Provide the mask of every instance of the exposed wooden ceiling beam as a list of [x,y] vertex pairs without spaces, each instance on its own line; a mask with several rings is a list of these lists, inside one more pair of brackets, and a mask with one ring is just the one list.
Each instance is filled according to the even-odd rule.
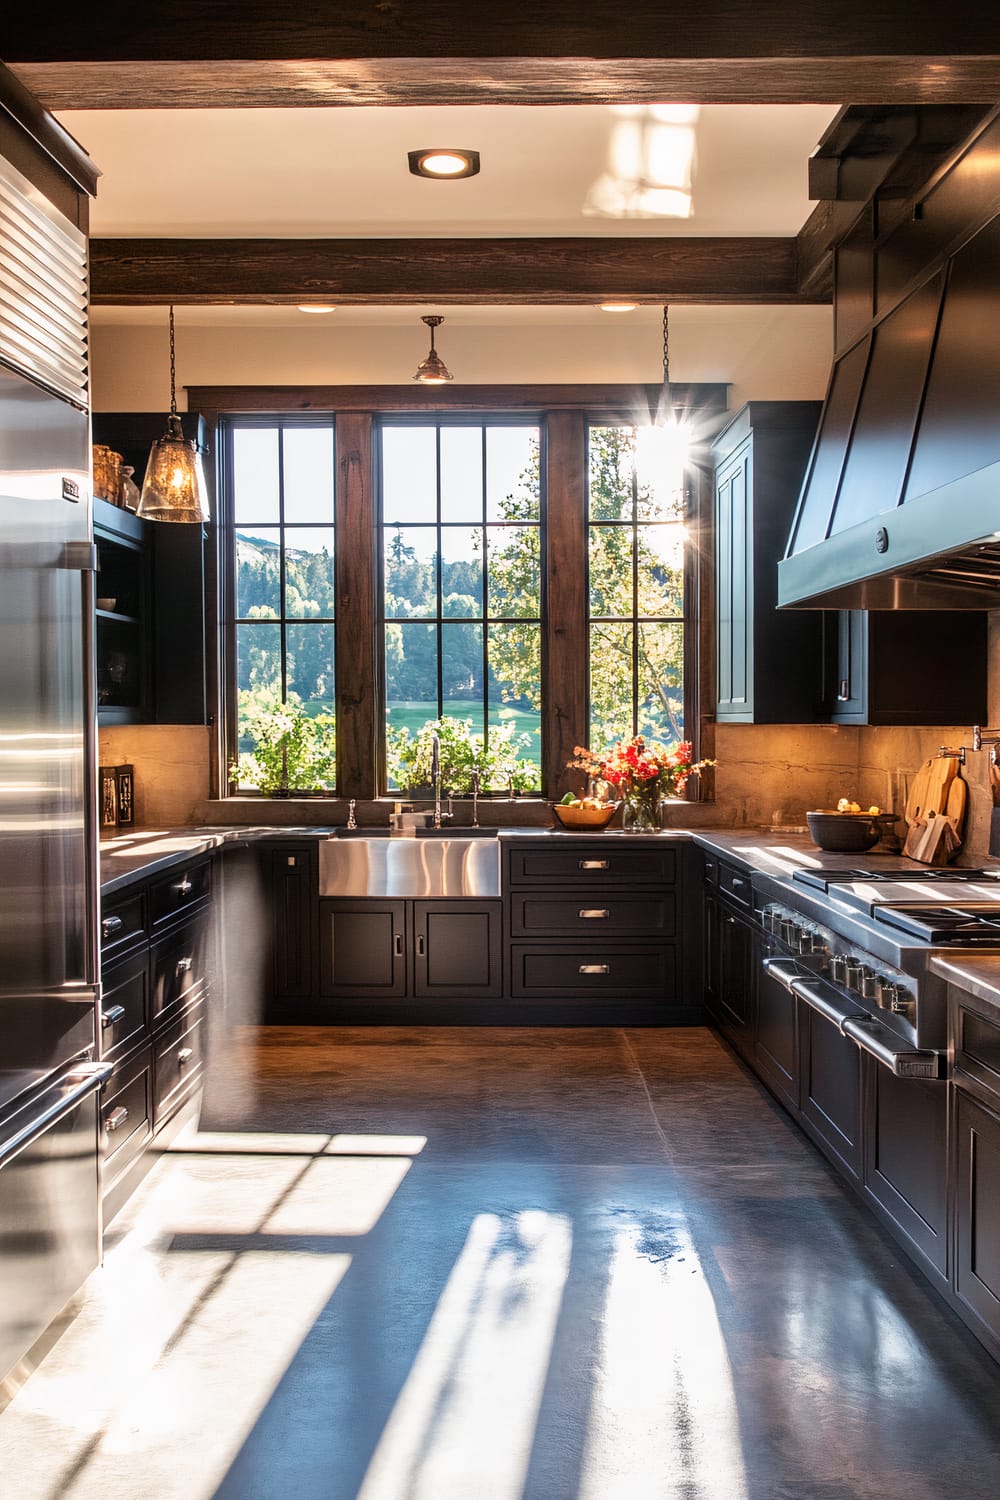
[[1000,95],[1000,20],[994,5],[964,5],[960,18],[939,0],[842,0],[830,7],[804,5],[801,0],[735,0],[724,6],[706,6],[703,0],[633,0],[623,13],[599,0],[498,0],[490,6],[470,7],[465,0],[357,0],[350,6],[304,8],[298,0],[169,0],[152,8],[82,7],[60,14],[57,26],[43,7],[9,7],[4,19],[3,58],[49,108],[218,107],[271,105],[649,102],[676,100],[711,102],[994,102]]
[[773,304],[829,301],[829,293],[800,290],[795,238],[552,238],[484,239],[226,239],[96,239],[91,242],[92,301],[96,304],[296,304],[310,300],[382,305],[417,303],[463,304],[592,304],[612,298],[647,303]]

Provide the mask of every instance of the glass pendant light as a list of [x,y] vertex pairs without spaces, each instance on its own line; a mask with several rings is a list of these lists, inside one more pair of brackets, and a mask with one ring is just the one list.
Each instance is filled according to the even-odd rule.
[[200,455],[194,442],[185,438],[176,405],[175,380],[175,341],[174,306],[169,307],[170,372],[170,407],[166,434],[152,443],[137,513],[143,519],[180,523],[203,523],[209,519],[205,480]]
[[434,337],[434,330],[444,322],[443,316],[427,315],[422,317],[422,321],[430,328],[431,340],[429,353],[420,364],[412,379],[425,384],[441,384],[454,378],[435,350]]

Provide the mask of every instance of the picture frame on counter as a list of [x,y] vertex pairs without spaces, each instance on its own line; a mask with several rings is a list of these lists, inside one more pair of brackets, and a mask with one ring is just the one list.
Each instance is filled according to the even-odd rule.
[[116,789],[117,827],[122,828],[134,826],[135,819],[134,800],[134,767],[128,763],[115,767]]
[[100,808],[99,825],[101,829],[115,829],[118,825],[118,790],[117,767],[103,766],[99,768],[99,798]]

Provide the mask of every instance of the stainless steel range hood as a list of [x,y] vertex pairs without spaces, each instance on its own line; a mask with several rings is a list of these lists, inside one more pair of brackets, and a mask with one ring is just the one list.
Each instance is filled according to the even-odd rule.
[[[902,290],[836,362],[785,558],[779,565],[778,606],[811,608],[910,609],[988,609],[1000,607],[1000,216],[981,222],[977,232],[966,231],[963,244],[951,221],[951,241],[916,275],[912,259],[901,272],[893,259],[876,260],[878,296],[894,273]],[[905,228],[910,244],[924,230],[922,220]]]

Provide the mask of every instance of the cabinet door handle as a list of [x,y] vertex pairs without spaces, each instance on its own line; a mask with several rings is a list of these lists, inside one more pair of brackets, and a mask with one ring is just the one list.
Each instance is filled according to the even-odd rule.
[[416,942],[417,952],[419,956],[423,956],[425,952],[425,939],[423,934],[418,934]]
[[736,926],[736,921],[735,917],[727,914],[725,917],[725,921],[726,925]]
[[577,866],[582,870],[608,870],[610,867],[610,861],[606,859],[601,860],[580,860]]
[[178,960],[176,967],[178,972],[189,972],[192,968],[194,960],[192,956],[186,956]]
[[105,1128],[108,1133],[112,1133],[119,1129],[125,1122],[128,1117],[128,1109],[123,1106],[119,1106],[109,1114],[105,1121]]
[[122,929],[124,925],[124,919],[118,915],[114,915],[106,917],[102,921],[102,938],[108,939]]
[[102,1011],[101,1021],[102,1029],[106,1029],[112,1026],[125,1017],[126,1013],[125,1007],[120,1005],[113,1005],[106,1010]]
[[849,681],[846,679],[842,679],[839,684],[839,690],[837,696],[837,701],[842,702],[848,702],[850,697],[849,688]]
[[610,974],[611,968],[610,964],[606,963],[602,964],[580,964],[577,971],[582,975],[605,975]]
[[187,1047],[179,1050],[177,1056],[177,1062],[180,1067],[184,1067],[193,1055],[193,1048]]
[[580,909],[578,913],[579,918],[588,920],[593,919],[606,919],[610,917],[610,909]]
[[176,893],[185,897],[193,888],[192,882],[185,876],[179,883],[175,884],[173,888]]
[[394,952],[397,957],[403,957],[403,938],[402,934],[398,933],[394,937]]

